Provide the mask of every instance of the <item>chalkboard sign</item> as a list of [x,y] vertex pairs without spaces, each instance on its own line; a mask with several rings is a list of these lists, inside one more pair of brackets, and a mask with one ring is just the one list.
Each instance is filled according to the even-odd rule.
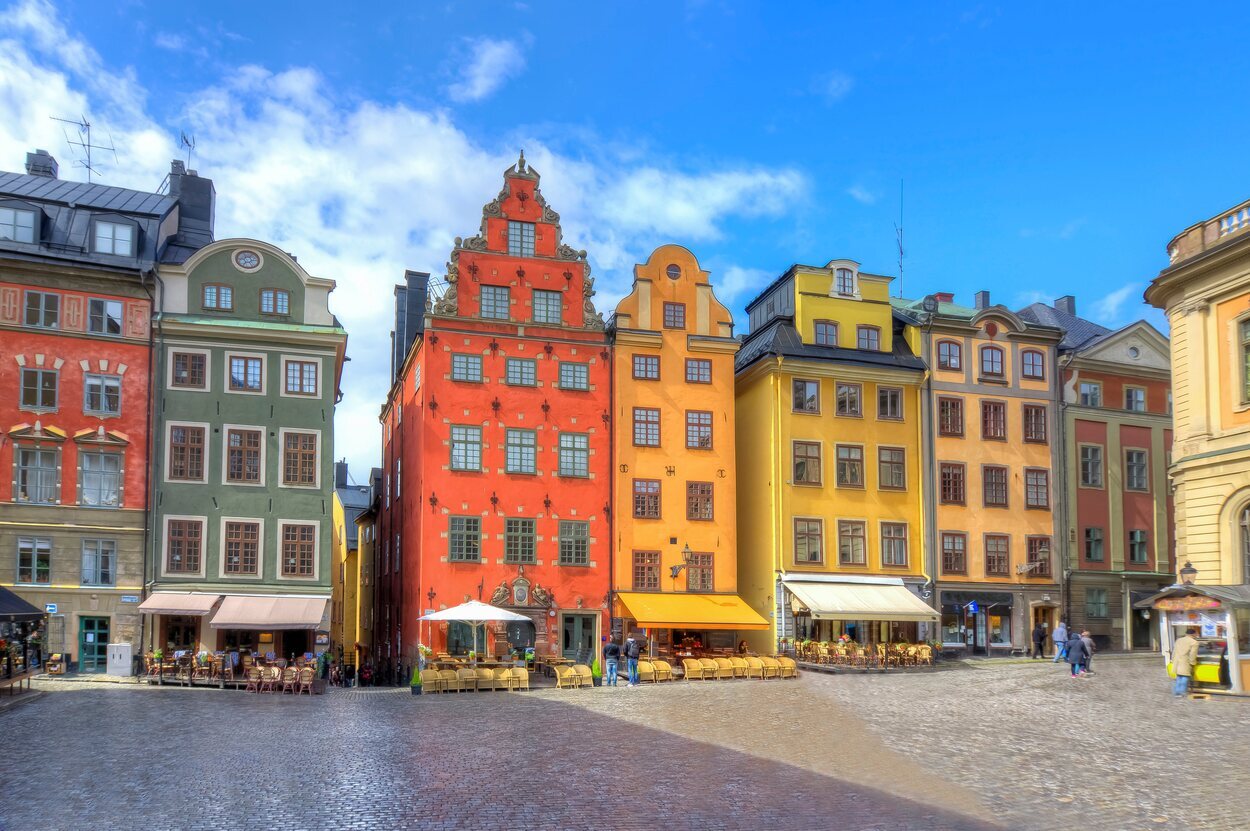
[[612,617],[610,624],[610,633],[611,639],[618,643],[622,643],[623,623],[623,619],[619,617]]

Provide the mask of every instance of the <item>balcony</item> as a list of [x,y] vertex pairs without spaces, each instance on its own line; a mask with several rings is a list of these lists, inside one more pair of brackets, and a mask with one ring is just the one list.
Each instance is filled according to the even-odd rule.
[[1175,237],[1168,245],[1169,262],[1174,265],[1198,255],[1239,235],[1246,235],[1250,228],[1250,199],[1232,209],[1205,221],[1192,226]]

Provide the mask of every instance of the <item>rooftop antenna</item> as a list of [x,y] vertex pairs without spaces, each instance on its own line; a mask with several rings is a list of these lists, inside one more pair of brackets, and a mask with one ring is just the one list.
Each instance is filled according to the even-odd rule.
[[904,257],[903,228],[903,180],[900,178],[900,189],[899,220],[895,225],[896,237],[898,252],[898,272],[899,278],[898,282],[899,294],[899,298],[903,298],[903,261]]
[[189,171],[192,166],[192,162],[193,152],[196,146],[195,138],[193,134],[189,137],[184,131],[180,131],[180,147],[186,149],[187,153],[187,158],[186,165]]
[[110,132],[108,145],[96,145],[92,142],[91,135],[92,125],[84,114],[79,120],[51,117],[51,119],[67,125],[72,125],[78,128],[78,137],[76,141],[65,128],[66,143],[72,148],[79,148],[82,157],[75,160],[76,165],[83,168],[87,171],[87,182],[91,183],[93,174],[99,175],[99,171],[93,166],[93,150],[105,150],[111,152],[116,164],[117,156]]

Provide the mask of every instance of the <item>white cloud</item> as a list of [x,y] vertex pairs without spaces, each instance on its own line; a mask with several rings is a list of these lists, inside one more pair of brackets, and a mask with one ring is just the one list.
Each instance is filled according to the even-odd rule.
[[[763,290],[778,274],[761,269],[749,268],[734,265],[727,267],[720,274],[712,273],[712,284],[717,296],[723,303],[732,306],[740,299],[748,299]],[[738,321],[738,330],[746,331],[745,321]]]
[[814,91],[825,98],[830,103],[836,102],[846,97],[852,90],[854,86],[854,79],[849,75],[840,71],[832,71],[816,79],[814,86]]
[[[1143,286],[1138,281],[1127,284],[1097,300],[1092,303],[1093,319],[1097,322],[1109,327],[1115,327],[1127,322],[1126,304],[1133,295],[1140,295]],[[1135,313],[1139,311],[1135,308],[1131,310]]]
[[845,192],[858,202],[867,205],[875,204],[877,200],[877,196],[866,188],[859,185],[854,185]]
[[[108,67],[87,42],[64,30],[54,10],[38,0],[31,0],[0,17],[0,99],[7,109],[0,123],[0,169],[19,169],[26,151],[45,146],[62,160],[62,178],[84,178],[67,161],[61,129],[48,115],[86,113],[110,129],[120,157],[105,168],[105,182],[154,191],[180,152],[175,142],[180,128],[196,134],[195,168],[216,182],[218,239],[244,235],[267,240],[291,252],[310,273],[338,281],[330,305],[350,333],[342,403],[338,406],[335,456],[348,458],[359,481],[380,458],[378,412],[389,386],[389,335],[393,320],[393,287],[408,267],[441,275],[455,237],[476,234],[483,205],[499,191],[503,172],[523,146],[528,160],[543,174],[544,196],[562,216],[565,242],[589,252],[599,293],[593,300],[607,314],[632,283],[632,267],[662,242],[718,238],[724,221],[741,216],[777,216],[786,213],[807,184],[799,171],[723,166],[711,173],[690,173],[671,161],[647,166],[625,153],[589,139],[583,144],[601,157],[572,158],[523,133],[483,142],[461,130],[449,112],[354,100],[344,104],[313,69],[300,67],[276,73],[260,66],[235,67],[189,97],[185,110],[163,125],[145,110],[146,92],[131,73]],[[717,285],[724,295],[745,290],[763,273],[731,269]]]
[[177,34],[165,32],[160,32],[155,35],[153,43],[159,48],[174,51],[179,51],[184,50],[187,44],[186,39],[182,36]]
[[479,38],[465,40],[460,58],[463,62],[459,72],[459,79],[448,87],[447,91],[452,100],[459,102],[475,102],[486,98],[500,87],[511,77],[518,75],[525,68],[525,58],[519,46],[513,41]]

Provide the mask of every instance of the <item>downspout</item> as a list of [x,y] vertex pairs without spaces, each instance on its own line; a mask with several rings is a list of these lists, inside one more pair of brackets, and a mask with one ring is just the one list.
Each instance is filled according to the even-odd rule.
[[772,525],[773,531],[774,567],[776,576],[773,589],[774,597],[774,641],[780,654],[780,639],[787,636],[785,628],[785,591],[780,578],[784,573],[783,554],[785,535],[784,519],[785,514],[782,502],[786,492],[781,459],[780,444],[783,439],[781,435],[781,414],[784,401],[782,378],[784,358],[778,354],[776,358],[776,371],[772,376],[774,388],[775,403],[772,412],[770,451],[773,455],[774,499],[773,504],[774,520]]
[[608,636],[613,637],[612,626],[615,608],[615,590],[617,583],[615,572],[615,555],[619,542],[616,537],[616,517],[615,513],[616,501],[619,485],[616,467],[616,433],[613,427],[616,413],[615,358],[614,329],[605,332],[605,353],[607,357],[609,382],[608,421],[606,425],[609,448],[609,467],[608,471],[609,485],[608,501],[605,507],[607,517],[609,546],[607,607],[609,622]]
[[1069,473],[1066,463],[1067,455],[1067,425],[1066,410],[1068,406],[1063,393],[1066,382],[1063,372],[1070,366],[1073,356],[1069,355],[1057,358],[1055,377],[1056,385],[1055,394],[1059,439],[1057,446],[1058,457],[1051,460],[1059,472],[1060,488],[1063,497],[1060,501],[1057,520],[1062,549],[1060,584],[1062,600],[1063,619],[1071,625],[1071,597],[1072,555],[1070,542],[1068,509],[1069,491],[1068,487]]
[[921,462],[925,473],[919,478],[922,491],[922,525],[924,529],[925,551],[922,560],[922,570],[933,604],[939,611],[938,634],[941,630],[940,611],[936,589],[937,555],[936,490],[935,431],[932,396],[931,348],[932,314],[926,314],[921,345],[921,356],[925,365],[920,406],[921,412],[921,422],[918,428],[921,441]]
[[[156,486],[159,478],[152,475],[156,460],[157,442],[156,437],[163,424],[163,416],[160,408],[163,403],[164,382],[153,374],[154,365],[159,366],[164,347],[163,330],[163,305],[165,289],[157,268],[149,270],[157,290],[154,296],[144,283],[152,303],[152,324],[149,330],[148,378],[149,388],[148,411],[146,418],[148,450],[145,477],[146,504],[142,587],[145,594],[150,590],[150,575],[158,572],[150,567],[150,558],[158,548],[155,537],[157,532],[153,520],[156,509]],[[140,643],[142,644],[145,627],[145,615],[140,615]],[[148,634],[150,638],[154,638],[155,630],[155,626]],[[154,644],[149,641],[149,647],[154,648]]]

